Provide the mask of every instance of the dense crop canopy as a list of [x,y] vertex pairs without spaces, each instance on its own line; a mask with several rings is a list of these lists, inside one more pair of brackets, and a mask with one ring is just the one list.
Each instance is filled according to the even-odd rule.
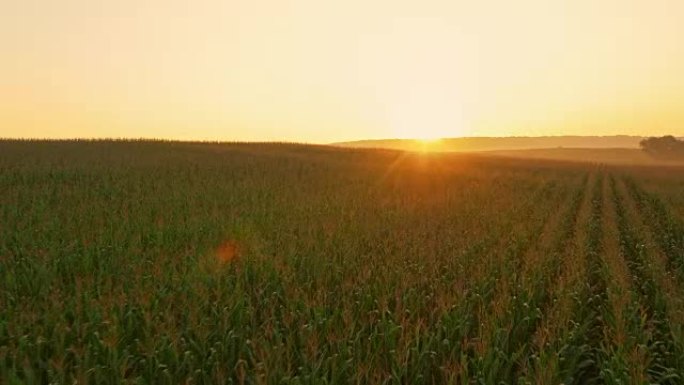
[[149,142],[4,142],[0,142],[0,383],[107,383],[384,384],[483,383],[575,384],[680,383],[684,380],[684,197],[681,193],[684,172],[678,169],[623,167],[517,160],[470,155],[414,153],[277,144],[205,144]]

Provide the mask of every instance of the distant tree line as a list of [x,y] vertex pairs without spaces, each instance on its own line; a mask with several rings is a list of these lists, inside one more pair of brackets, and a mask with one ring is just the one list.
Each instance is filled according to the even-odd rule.
[[671,159],[676,158],[684,158],[684,141],[678,139],[673,136],[665,136],[661,137],[652,137],[642,140],[640,143],[642,150],[654,157]]

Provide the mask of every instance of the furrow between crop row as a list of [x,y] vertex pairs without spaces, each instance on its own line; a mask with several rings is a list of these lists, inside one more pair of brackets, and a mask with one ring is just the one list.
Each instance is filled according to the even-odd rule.
[[673,343],[667,317],[666,303],[663,294],[654,278],[652,266],[653,261],[649,259],[647,248],[638,232],[637,223],[638,217],[628,199],[628,195],[622,183],[618,183],[613,176],[611,183],[617,212],[618,226],[622,252],[625,258],[636,291],[639,316],[631,321],[639,323],[630,325],[632,329],[631,336],[636,339],[634,343],[635,350],[630,353],[638,355],[641,366],[631,369],[630,377],[642,381],[662,383],[670,383],[673,375],[671,352],[673,348]]
[[601,335],[597,335],[593,343],[599,345],[596,358],[600,368],[600,383],[611,384],[629,383],[630,371],[643,365],[640,355],[633,353],[638,351],[634,345],[630,320],[637,316],[634,297],[631,291],[631,280],[630,273],[622,253],[615,200],[612,188],[612,176],[604,178],[602,189],[602,204],[603,208],[601,217],[602,239],[602,252],[597,261],[601,276],[605,284],[605,292],[604,305],[600,312],[600,316],[603,322]]
[[667,377],[670,381],[681,381],[681,374],[684,369],[684,352],[681,327],[684,323],[684,303],[682,296],[684,288],[680,282],[672,264],[673,259],[669,257],[663,244],[657,241],[658,235],[661,230],[660,223],[651,216],[653,212],[648,211],[651,207],[645,203],[646,193],[637,185],[627,180],[620,184],[626,197],[634,227],[639,233],[644,254],[649,262],[649,270],[656,285],[656,292],[662,302],[663,313],[666,317],[668,337],[672,341],[668,341],[667,348],[662,353],[666,359],[668,372]]
[[580,328],[584,317],[576,312],[579,303],[586,298],[587,262],[587,245],[597,237],[591,232],[598,208],[600,216],[600,205],[597,206],[597,197],[600,193],[602,175],[596,172],[588,189],[584,196],[574,232],[574,240],[567,247],[562,259],[558,261],[560,272],[556,281],[551,283],[548,302],[531,342],[531,351],[523,363],[519,383],[571,383],[572,372],[581,357],[586,345],[583,341],[585,334]]
[[[600,256],[603,251],[603,231],[602,220],[604,208],[604,201],[603,197],[605,181],[603,173],[594,188],[592,204],[592,212],[588,227],[588,235],[585,245],[585,249],[587,260],[587,284],[585,288],[584,295],[576,305],[577,320],[570,329],[572,337],[569,345],[574,348],[564,357],[562,373],[569,375],[565,382],[569,384],[571,379],[578,384],[591,384],[600,382],[602,350],[601,345],[605,325],[606,291],[605,266]],[[572,333],[574,328],[577,333]]]
[[668,268],[676,272],[680,280],[684,278],[684,221],[673,214],[675,211],[668,207],[664,200],[655,194],[647,192],[638,186],[636,182],[630,178],[625,178],[624,182],[631,196],[637,205],[641,213],[648,221],[653,228],[653,237],[667,257]]

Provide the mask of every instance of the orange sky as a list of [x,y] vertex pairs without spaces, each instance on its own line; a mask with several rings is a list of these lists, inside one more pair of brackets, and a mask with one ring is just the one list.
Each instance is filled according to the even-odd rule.
[[0,137],[149,137],[173,139],[334,141],[367,138],[587,134],[684,134],[684,1],[667,0],[590,0],[377,1],[275,0],[110,0],[19,0],[0,3]]

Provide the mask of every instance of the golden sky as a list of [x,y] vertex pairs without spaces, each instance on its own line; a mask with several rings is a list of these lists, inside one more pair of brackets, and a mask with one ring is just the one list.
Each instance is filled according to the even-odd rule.
[[0,137],[144,137],[213,140],[276,140],[322,142],[370,138],[588,134],[684,134],[684,0],[467,0],[336,0],[0,0]]

